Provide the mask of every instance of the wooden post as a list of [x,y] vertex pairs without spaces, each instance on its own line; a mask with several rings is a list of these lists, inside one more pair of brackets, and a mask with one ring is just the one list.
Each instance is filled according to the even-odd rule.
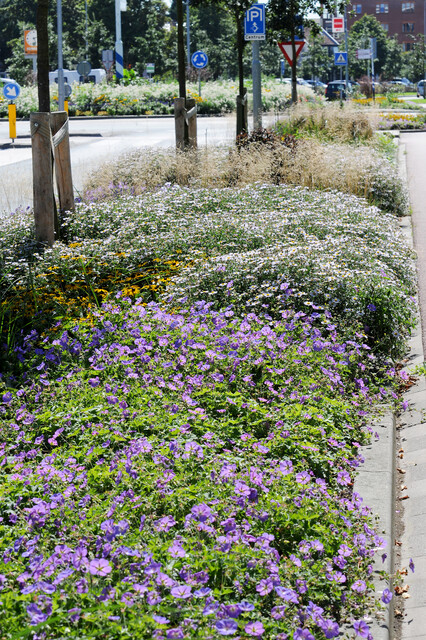
[[59,201],[59,211],[62,215],[65,211],[74,210],[74,198],[72,178],[69,140],[68,121],[68,116],[65,110],[51,113],[50,120],[50,124],[53,138],[55,165],[56,180],[57,184]]
[[196,149],[197,147],[197,120],[196,101],[192,98],[188,98],[186,101],[186,105],[188,121],[188,147]]
[[174,100],[175,127],[176,141],[176,145],[177,149],[183,150],[185,146],[185,98],[180,97]]
[[51,247],[54,242],[54,198],[53,191],[52,158],[50,123],[50,114],[47,112],[30,113],[30,125],[32,141],[33,194],[35,226],[36,240],[39,242],[46,243]]

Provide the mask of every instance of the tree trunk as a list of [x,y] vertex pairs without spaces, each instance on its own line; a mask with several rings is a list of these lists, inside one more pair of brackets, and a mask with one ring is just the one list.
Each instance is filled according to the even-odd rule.
[[239,94],[242,99],[244,95],[244,77],[243,62],[244,42],[244,38],[243,25],[241,16],[237,13],[235,16],[237,25],[237,38],[238,60],[239,88]]
[[179,93],[179,97],[186,98],[185,65],[184,35],[183,30],[183,0],[177,0],[176,8],[177,10],[177,32],[178,40],[177,44],[178,60]]
[[48,35],[48,18],[49,0],[38,0],[37,7],[36,23],[37,33],[37,76],[38,90],[39,112],[50,112],[49,76],[49,58]]
[[291,77],[292,81],[291,104],[297,104],[298,97],[297,94],[297,74],[296,67],[297,59],[296,55],[295,34],[294,13],[292,14],[291,29],[291,36],[292,58]]

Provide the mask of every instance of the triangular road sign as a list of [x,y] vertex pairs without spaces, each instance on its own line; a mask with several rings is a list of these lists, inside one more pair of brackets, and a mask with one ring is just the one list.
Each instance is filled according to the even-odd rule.
[[[282,52],[287,60],[290,66],[294,65],[293,64],[292,45],[291,40],[286,42],[279,42],[277,43]],[[295,50],[296,60],[299,55],[305,44],[305,41],[295,41]]]

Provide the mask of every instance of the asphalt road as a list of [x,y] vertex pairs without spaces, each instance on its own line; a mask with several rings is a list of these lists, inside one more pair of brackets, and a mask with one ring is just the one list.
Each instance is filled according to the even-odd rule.
[[[70,142],[73,182],[76,195],[80,192],[89,173],[107,161],[111,161],[121,154],[138,148],[149,147],[165,148],[174,146],[175,142],[174,118],[170,117],[156,118],[143,118],[71,119],[70,124]],[[9,138],[8,121],[0,121],[0,216],[21,207],[32,206],[32,166],[30,130],[28,121],[17,121],[17,139],[13,145]],[[236,124],[234,115],[220,117],[199,117],[197,122],[198,130],[198,146],[214,146],[222,144],[231,144],[235,137]],[[271,124],[273,117],[264,116],[264,124]]]

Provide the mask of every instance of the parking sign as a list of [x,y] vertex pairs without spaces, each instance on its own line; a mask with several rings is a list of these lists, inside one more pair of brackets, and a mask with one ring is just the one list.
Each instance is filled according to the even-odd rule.
[[266,38],[265,17],[265,4],[255,4],[245,12],[244,29],[244,34],[245,40],[263,40]]

